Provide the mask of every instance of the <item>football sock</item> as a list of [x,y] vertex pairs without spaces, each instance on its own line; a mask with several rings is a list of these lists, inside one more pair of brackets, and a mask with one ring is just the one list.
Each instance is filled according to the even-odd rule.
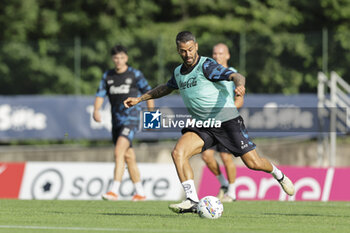
[[216,176],[219,181],[221,186],[223,186],[227,187],[229,184],[227,180],[223,175],[224,174],[219,174],[221,175]]
[[140,195],[141,196],[145,196],[145,194],[143,186],[141,182],[136,182],[138,183],[134,183],[135,191],[136,189],[136,194]]
[[232,183],[228,185],[228,190],[227,195],[234,199],[236,199],[236,188],[235,183]]
[[190,198],[192,200],[196,202],[199,202],[198,196],[196,190],[194,183],[194,181],[192,180],[186,180],[188,181],[184,181],[182,184],[183,187],[186,195],[186,198]]
[[283,173],[275,166],[273,166],[275,165],[271,163],[272,167],[273,167],[273,171],[271,173],[274,177],[275,179],[279,180],[283,178]]
[[122,182],[114,180],[111,188],[111,191],[115,193],[116,194],[120,193],[119,192],[120,183]]

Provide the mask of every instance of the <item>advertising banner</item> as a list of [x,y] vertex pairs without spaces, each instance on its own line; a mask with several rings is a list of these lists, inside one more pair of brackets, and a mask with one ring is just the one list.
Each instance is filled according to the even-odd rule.
[[[278,200],[282,201],[286,200],[291,201],[297,200],[308,201],[350,201],[350,188],[347,184],[350,177],[350,168],[322,168],[300,167],[281,166],[280,168],[291,180],[295,186],[295,196],[289,196],[285,194],[277,181],[273,178],[271,174],[251,170],[245,167],[237,167],[236,188],[237,200]],[[216,178],[207,167],[204,167],[200,184],[199,193],[199,197],[203,197],[209,195],[216,195],[220,187],[220,185]],[[226,175],[224,167],[221,167],[222,173]]]
[[22,182],[23,175],[24,173],[25,163],[1,163],[0,161],[0,198],[5,198],[16,199],[18,198]]
[[[107,138],[111,135],[102,130],[110,124],[110,117],[104,121],[106,125],[95,126],[91,122],[91,113],[93,106],[94,97],[56,96],[52,97],[46,96],[20,96],[10,97],[0,96],[0,140],[21,139],[63,139],[68,138],[72,139],[81,138]],[[108,112],[108,106],[103,108]],[[103,114],[103,117],[110,116],[108,115]]]
[[[83,162],[29,162],[25,163],[0,163],[0,198],[49,200],[54,199],[77,200],[100,200],[102,194],[108,191],[113,180],[112,176],[114,167],[113,163]],[[295,196],[289,196],[285,194],[276,180],[269,174],[263,172],[253,171],[245,167],[237,167],[236,194],[238,200],[269,200],[292,201],[350,201],[350,188],[346,185],[350,177],[350,168],[323,168],[280,166],[279,168],[291,179],[295,186]],[[179,181],[173,164],[162,164],[140,163],[139,167],[142,181],[148,200],[181,200],[184,195],[183,189]],[[216,177],[210,172],[208,168],[204,166],[198,189],[199,198],[209,195],[217,195],[220,185]],[[127,172],[125,172],[119,192],[121,200],[131,200],[134,188]],[[225,173],[224,167],[220,167],[224,175]]]
[[[102,194],[108,192],[113,181],[113,175],[114,163],[103,163],[91,162],[87,163],[79,162],[27,162],[25,170],[23,180],[19,196],[20,199],[48,199],[91,200],[100,200]],[[148,200],[176,200],[180,199],[183,191],[177,177],[175,168],[173,164],[161,164],[139,163],[138,166],[140,170],[142,182]],[[119,192],[119,200],[131,200],[134,193],[134,187],[127,171],[126,171],[122,180]]]
[[[107,98],[101,109],[102,123],[96,123],[92,117],[94,96],[0,96],[0,141],[16,139],[111,139],[111,109]],[[277,95],[258,95],[246,94],[244,107],[239,111],[243,118],[246,126],[251,137],[291,136],[300,135],[306,137],[313,137],[319,133],[317,101],[317,96],[313,94],[304,94],[291,96]],[[158,111],[152,114],[146,112],[140,112],[140,131],[136,133],[136,138],[141,139],[153,140],[169,138],[176,138],[181,135],[179,127],[182,121],[187,122],[183,117],[189,115],[181,97],[177,95],[171,95],[155,100],[155,104]],[[144,111],[146,106],[143,102],[142,106]],[[206,112],[211,109],[201,109]],[[328,131],[326,127],[323,131]],[[158,122],[154,121],[159,118]]]

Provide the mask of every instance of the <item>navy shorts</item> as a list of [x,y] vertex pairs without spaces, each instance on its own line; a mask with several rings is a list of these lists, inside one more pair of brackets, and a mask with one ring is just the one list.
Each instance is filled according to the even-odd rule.
[[114,144],[116,144],[117,141],[120,136],[124,136],[125,137],[128,139],[130,143],[130,147],[132,147],[132,142],[135,135],[136,130],[137,132],[138,127],[133,125],[123,125],[119,126],[113,126],[112,129],[112,139]]
[[204,145],[201,151],[204,151],[218,144],[220,144],[236,157],[241,156],[250,151],[256,148],[256,145],[251,141],[249,137],[242,117],[238,115],[238,117],[221,123],[221,127],[217,128],[213,127],[206,128],[202,127],[201,128],[195,127],[182,128],[182,134],[185,134],[187,132],[194,132],[200,136],[204,140]]

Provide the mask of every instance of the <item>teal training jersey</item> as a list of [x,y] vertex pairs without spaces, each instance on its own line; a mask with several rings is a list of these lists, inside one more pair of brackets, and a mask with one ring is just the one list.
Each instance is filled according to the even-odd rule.
[[234,84],[232,81],[227,81],[229,76],[233,71],[220,65],[213,59],[205,57],[200,57],[196,65],[191,70],[186,71],[183,64],[177,67],[174,71],[173,77],[168,81],[167,85],[172,88],[178,89],[189,112],[194,119],[204,121],[210,119],[223,122],[230,120],[239,116],[238,111],[234,104],[233,92]]
[[[233,81],[219,81],[221,82],[225,85],[228,90],[229,93],[233,100],[234,102],[234,92],[235,86]],[[231,67],[227,68],[230,70],[231,70],[236,73],[238,71],[235,68]]]

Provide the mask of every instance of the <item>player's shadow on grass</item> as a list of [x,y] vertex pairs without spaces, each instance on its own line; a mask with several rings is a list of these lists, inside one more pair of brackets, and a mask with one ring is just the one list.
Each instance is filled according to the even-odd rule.
[[[96,214],[110,216],[147,216],[162,217],[169,218],[173,218],[175,214],[149,214],[131,213],[89,213],[92,214]],[[56,214],[67,214],[67,212],[55,211],[48,211],[45,213]],[[76,213],[70,212],[70,214],[81,214],[81,212],[74,212]]]
[[114,216],[145,216],[143,217],[149,216],[160,217],[173,218],[174,216],[174,214],[151,214],[147,213],[149,214],[132,213],[101,213],[101,215]]
[[311,214],[307,213],[303,214],[291,213],[292,214],[280,213],[263,213],[263,215],[275,215],[282,216],[280,215],[289,216],[299,216],[316,217],[350,217],[350,216],[342,215],[337,215],[321,214]]

